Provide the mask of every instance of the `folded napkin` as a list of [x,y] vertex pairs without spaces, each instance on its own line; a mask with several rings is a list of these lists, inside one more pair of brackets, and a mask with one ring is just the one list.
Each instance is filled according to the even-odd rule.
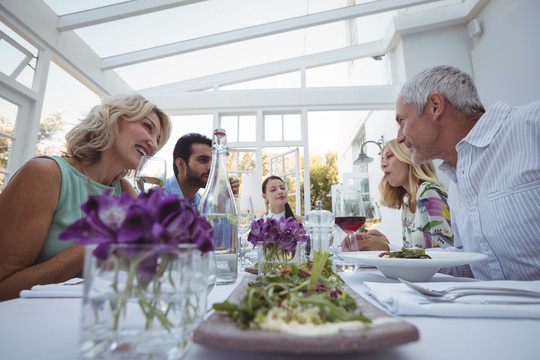
[[[367,294],[375,299],[388,310],[397,315],[449,317],[528,318],[540,319],[540,304],[482,304],[481,301],[536,301],[540,302],[540,298],[509,296],[487,295],[459,297],[454,303],[434,303],[401,283],[386,283],[364,282],[364,289]],[[456,286],[469,286],[504,287],[536,291],[540,292],[540,281],[477,281],[473,282],[435,282],[423,283],[422,285],[433,289],[440,290]]]
[[82,297],[84,288],[83,279],[79,278],[74,278],[62,283],[42,285],[37,285],[33,286],[30,290],[22,290],[19,295],[23,298],[73,298]]

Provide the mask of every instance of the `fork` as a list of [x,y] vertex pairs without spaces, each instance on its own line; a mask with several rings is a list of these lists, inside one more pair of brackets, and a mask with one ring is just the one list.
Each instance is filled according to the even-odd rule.
[[463,286],[452,287],[444,290],[438,290],[430,289],[408,281],[398,278],[398,280],[410,288],[423,295],[430,298],[439,298],[443,297],[449,293],[454,291],[465,290],[475,290],[472,292],[464,292],[455,298],[470,295],[479,295],[483,294],[486,295],[495,293],[501,295],[514,295],[519,296],[540,297],[540,292],[512,288],[498,287],[485,287]]
[[[540,298],[540,294],[533,295],[524,293],[513,292],[493,291],[469,291],[450,295],[449,294],[439,297],[430,297],[423,295],[427,298],[432,302],[439,303],[449,303],[453,302],[458,298],[466,296],[479,295],[492,295],[507,296],[530,297],[536,297]],[[484,304],[540,304],[540,300],[536,301],[514,301],[498,300],[492,301],[482,300],[477,303]]]

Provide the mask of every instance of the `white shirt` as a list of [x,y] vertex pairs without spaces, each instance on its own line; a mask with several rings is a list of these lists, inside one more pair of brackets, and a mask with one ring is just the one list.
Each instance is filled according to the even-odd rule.
[[527,280],[540,279],[540,100],[529,104],[514,108],[506,104],[499,102],[485,113],[465,138],[457,144],[458,159],[456,169],[445,161],[440,167],[451,179],[448,198],[456,246],[462,243],[464,251],[487,254],[489,259],[470,265],[476,278],[492,280],[500,279]]
[[273,214],[272,212],[269,212],[266,217],[267,218],[273,218],[277,220],[278,220],[283,217],[285,217],[285,211],[282,212],[277,214]]

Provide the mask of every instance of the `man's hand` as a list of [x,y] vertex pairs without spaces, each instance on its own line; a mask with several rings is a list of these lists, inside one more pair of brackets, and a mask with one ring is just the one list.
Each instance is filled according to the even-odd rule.
[[233,194],[238,194],[239,192],[240,183],[239,179],[233,177],[229,177],[229,180],[230,184]]
[[359,233],[355,234],[358,246],[359,251],[375,251],[379,250],[386,251],[390,249],[388,240],[385,235],[380,232],[376,230],[371,230],[365,233]]

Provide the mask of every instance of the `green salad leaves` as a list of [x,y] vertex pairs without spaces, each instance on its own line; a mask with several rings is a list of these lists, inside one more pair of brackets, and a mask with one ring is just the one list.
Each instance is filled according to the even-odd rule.
[[254,328],[260,328],[267,321],[269,316],[278,317],[285,323],[295,322],[299,324],[323,324],[329,322],[352,321],[356,320],[366,323],[372,322],[363,315],[356,302],[347,291],[343,290],[343,281],[332,269],[332,262],[329,258],[332,254],[315,250],[313,260],[299,266],[292,265],[290,269],[283,270],[275,274],[257,277],[257,279],[249,283],[246,294],[237,305],[227,301],[213,305],[214,310],[226,312],[241,329]]
[[379,255],[380,258],[397,258],[418,259],[431,259],[430,255],[425,254],[425,250],[423,249],[407,249],[403,247],[400,251],[396,251],[392,252],[390,251],[384,252],[380,254]]

